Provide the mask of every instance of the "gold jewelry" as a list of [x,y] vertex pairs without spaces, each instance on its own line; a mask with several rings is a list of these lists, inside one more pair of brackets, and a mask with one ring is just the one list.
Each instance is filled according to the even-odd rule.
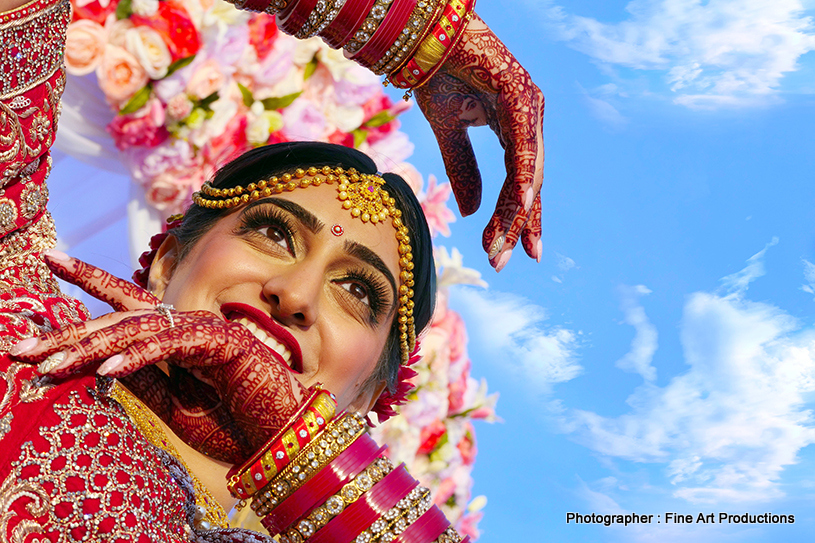
[[443,1],[434,0],[430,1],[419,1],[416,6],[407,24],[395,42],[371,68],[373,72],[379,75],[389,73],[402,64],[405,58],[415,49],[417,42],[421,42],[433,26],[434,22],[445,6]]
[[407,363],[416,343],[413,309],[414,264],[408,229],[401,220],[402,213],[396,206],[394,200],[383,186],[385,182],[382,177],[372,174],[360,174],[353,168],[348,170],[338,167],[325,166],[321,168],[296,169],[294,173],[288,173],[247,185],[221,189],[213,187],[209,182],[205,183],[199,192],[193,193],[193,202],[200,207],[215,209],[227,209],[276,194],[310,186],[337,183],[338,197],[342,202],[343,208],[349,210],[352,216],[371,223],[383,222],[389,218],[396,231],[396,238],[399,244],[400,284],[398,294],[399,299],[398,316],[402,365]]

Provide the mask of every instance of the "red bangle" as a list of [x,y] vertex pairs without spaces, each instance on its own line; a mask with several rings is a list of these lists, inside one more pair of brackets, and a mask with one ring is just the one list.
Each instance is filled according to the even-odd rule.
[[352,541],[369,526],[386,512],[393,507],[414,488],[418,486],[418,482],[407,472],[403,464],[385,477],[360,499],[349,506],[339,515],[333,519],[322,529],[309,539],[309,543],[332,543],[338,541]]
[[304,25],[307,20],[309,15],[314,9],[319,0],[297,0],[278,16],[277,22],[280,29],[286,33],[293,35]]
[[329,46],[335,49],[341,48],[353,35],[362,23],[374,4],[376,0],[363,0],[359,1],[351,0],[346,0],[345,4],[336,18],[321,34],[321,36]]
[[356,54],[352,55],[351,59],[366,67],[370,67],[378,61],[396,40],[399,34],[405,27],[416,4],[416,0],[394,0],[394,3],[380,26],[370,40]]
[[425,543],[429,541],[434,541],[449,527],[449,522],[442,512],[434,505],[424,514],[406,528],[405,531],[392,541],[392,543]]
[[235,6],[243,10],[248,10],[256,12],[264,12],[269,6],[272,0],[246,0],[241,6]]
[[309,511],[335,493],[346,483],[361,472],[378,456],[384,451],[386,447],[379,448],[370,436],[364,434],[347,449],[297,491],[285,500],[263,519],[263,525],[272,533],[281,533],[288,529],[296,520],[306,515]]

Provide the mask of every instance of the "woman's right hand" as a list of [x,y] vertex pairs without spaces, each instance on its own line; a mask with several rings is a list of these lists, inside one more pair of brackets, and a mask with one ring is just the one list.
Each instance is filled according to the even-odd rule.
[[[121,379],[187,443],[215,458],[235,463],[242,462],[286,424],[308,393],[285,364],[275,360],[276,355],[243,326],[206,311],[171,312],[172,320],[154,309],[160,301],[141,288],[76,259],[60,260],[47,259],[48,264],[57,275],[114,307],[118,311],[87,322],[74,324],[41,336],[35,347],[16,356],[21,359],[34,362],[51,357],[42,367],[55,377],[66,376],[90,364],[105,360],[98,372]],[[154,365],[165,360],[171,369],[169,378]]]

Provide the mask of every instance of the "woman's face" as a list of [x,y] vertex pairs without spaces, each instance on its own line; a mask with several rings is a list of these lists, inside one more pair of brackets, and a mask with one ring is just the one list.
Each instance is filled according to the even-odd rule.
[[175,268],[158,273],[170,279],[157,282],[157,294],[180,311],[207,310],[244,324],[262,341],[282,355],[305,386],[319,383],[336,395],[340,409],[367,410],[382,388],[362,386],[378,364],[394,319],[399,284],[398,243],[390,221],[376,224],[364,223],[342,208],[334,185],[308,187],[250,203],[218,221],[195,245]]

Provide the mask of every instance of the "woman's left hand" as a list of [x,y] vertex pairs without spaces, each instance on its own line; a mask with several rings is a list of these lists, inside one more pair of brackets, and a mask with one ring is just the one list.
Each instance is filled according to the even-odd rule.
[[[115,277],[100,269],[75,259],[63,260],[45,259],[56,274],[116,308],[117,312],[87,322],[74,324],[40,337],[36,346],[16,355],[23,360],[37,361],[50,356],[40,367],[56,377],[67,375],[89,364],[107,359],[98,372],[113,377],[118,377],[186,442],[195,448],[222,460],[240,462],[249,456],[284,425],[308,393],[285,364],[274,361],[273,353],[244,327],[206,311],[159,313],[155,307],[160,301],[136,285]],[[171,370],[169,377],[153,365],[162,361],[168,362]]]

